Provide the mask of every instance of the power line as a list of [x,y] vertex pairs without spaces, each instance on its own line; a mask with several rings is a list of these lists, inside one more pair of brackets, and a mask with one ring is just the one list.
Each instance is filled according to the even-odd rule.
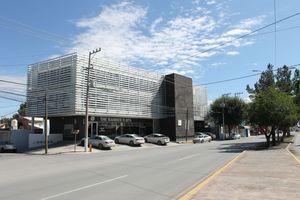
[[0,82],[8,83],[13,84],[20,85],[27,86],[27,84],[17,82],[5,80],[0,79]]
[[43,30],[43,29],[33,27],[21,22],[14,20],[2,17],[1,15],[0,18],[0,26],[10,29],[20,32],[36,37],[40,39],[44,39],[50,41],[61,43],[64,43],[70,39],[56,34],[52,33],[48,31]]
[[10,92],[2,90],[0,90],[0,92],[4,93],[9,94],[20,96],[26,97],[26,95],[18,93]]
[[[218,81],[211,82],[200,84],[201,85],[208,85],[215,84],[219,83],[232,81],[246,78],[254,76],[260,75],[264,72],[260,72],[260,73],[253,74],[244,76],[237,77],[229,79],[222,80]],[[300,66],[300,64],[296,64],[288,66],[289,68],[293,67]],[[278,68],[271,71],[275,71],[281,68]],[[198,85],[193,85],[196,86]]]
[[257,73],[255,74],[249,75],[238,77],[233,78],[229,79],[222,80],[218,81],[210,82],[202,84],[200,85],[208,85],[220,83],[232,81],[246,78],[256,76],[261,74],[262,73]]
[[12,98],[8,97],[0,96],[0,98],[7,99],[7,100],[11,100],[21,102],[23,103],[24,101]]
[[274,66],[277,66],[277,23],[275,23],[277,19],[276,12],[276,0],[273,1],[274,7]]
[[5,118],[4,117],[18,112],[18,110],[13,112],[12,112],[2,115],[1,118]]

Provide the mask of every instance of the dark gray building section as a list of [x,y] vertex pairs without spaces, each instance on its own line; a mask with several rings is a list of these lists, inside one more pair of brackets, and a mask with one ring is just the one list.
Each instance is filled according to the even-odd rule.
[[160,124],[161,132],[169,136],[172,141],[183,141],[192,138],[194,135],[194,127],[193,104],[193,94],[192,79],[178,74],[171,74],[165,76],[166,88],[166,103],[169,108],[172,108],[172,112],[170,116],[164,119],[161,119]]

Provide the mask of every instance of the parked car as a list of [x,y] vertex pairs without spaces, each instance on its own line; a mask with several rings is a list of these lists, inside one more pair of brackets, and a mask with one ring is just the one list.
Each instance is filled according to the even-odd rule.
[[209,135],[205,133],[201,132],[195,132],[195,136],[200,135],[201,135],[206,138],[207,142],[209,139],[209,142],[213,139],[212,136]]
[[206,132],[204,133],[212,137],[212,140],[215,140],[216,139],[216,135],[210,132]]
[[[88,143],[90,146],[90,144],[94,147],[96,147],[100,149],[110,149],[110,148],[115,146],[115,142],[111,139],[108,137],[104,135],[96,135],[91,137],[88,139]],[[84,138],[81,140],[81,144],[84,145],[85,138]]]
[[238,133],[231,133],[230,135],[230,139],[235,139],[233,140],[237,139],[240,139],[241,137],[242,136]]
[[170,142],[170,138],[162,134],[157,133],[153,133],[153,134],[148,135],[144,137],[145,141],[145,142],[154,143],[160,145],[165,145]]
[[17,150],[16,146],[12,143],[8,141],[0,141],[0,152],[15,152],[13,153],[17,152]]
[[203,134],[197,134],[199,135],[195,135],[193,139],[193,143],[195,144],[196,143],[211,142],[212,138],[210,136]]
[[144,144],[145,142],[144,138],[139,136],[135,134],[125,134],[115,137],[115,143],[118,144],[120,143],[125,144],[129,144],[131,146]]

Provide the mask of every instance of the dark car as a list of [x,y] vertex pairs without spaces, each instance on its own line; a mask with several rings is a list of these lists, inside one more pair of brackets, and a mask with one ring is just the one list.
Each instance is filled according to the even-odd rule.
[[8,141],[0,141],[0,152],[17,152],[17,149],[15,145]]
[[204,133],[212,137],[213,141],[214,140],[216,139],[216,135],[210,132],[206,132]]

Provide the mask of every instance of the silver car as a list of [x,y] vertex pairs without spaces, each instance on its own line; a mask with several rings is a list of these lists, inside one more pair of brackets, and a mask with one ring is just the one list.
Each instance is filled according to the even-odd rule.
[[17,152],[17,149],[15,145],[8,141],[0,141],[0,152],[15,152],[13,153]]
[[139,136],[135,134],[123,134],[125,135],[117,136],[115,139],[115,143],[118,144],[120,143],[125,144],[129,144],[131,146],[144,144],[145,142],[144,138]]
[[199,135],[195,135],[193,139],[193,143],[195,144],[196,143],[211,142],[212,138],[209,136],[205,134],[197,134]]
[[[100,149],[110,149],[110,148],[115,146],[115,142],[111,139],[108,137],[104,135],[96,135],[91,137],[88,139],[88,143],[90,146],[90,144],[94,147],[96,147]],[[85,138],[84,138],[81,140],[81,144],[84,145]]]
[[241,137],[242,136],[238,133],[232,133],[230,136],[230,138],[236,140],[236,139],[240,139]]
[[157,133],[153,133],[153,134],[148,135],[144,137],[145,141],[145,142],[154,143],[160,145],[165,145],[170,142],[170,138],[162,134]]

